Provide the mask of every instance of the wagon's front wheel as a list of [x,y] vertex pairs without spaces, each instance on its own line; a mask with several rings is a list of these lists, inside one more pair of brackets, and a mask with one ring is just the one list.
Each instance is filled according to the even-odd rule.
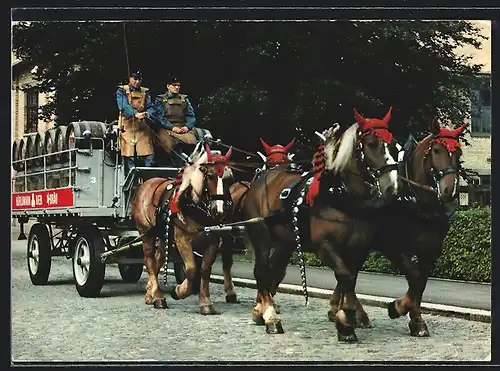
[[27,262],[30,279],[33,285],[43,285],[47,283],[51,267],[51,243],[48,230],[45,224],[37,223],[31,227],[28,240],[27,249]]
[[72,263],[73,267],[73,274],[76,288],[80,296],[85,297],[98,297],[103,286],[105,275],[105,264],[101,262],[100,255],[105,251],[105,246],[100,232],[98,228],[94,226],[90,226],[81,230],[76,239],[74,247]]

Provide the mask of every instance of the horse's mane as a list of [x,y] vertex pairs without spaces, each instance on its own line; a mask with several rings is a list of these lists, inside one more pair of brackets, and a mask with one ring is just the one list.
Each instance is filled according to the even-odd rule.
[[325,165],[327,171],[331,171],[335,174],[344,169],[352,157],[356,142],[357,132],[359,127],[356,121],[342,135],[338,141],[328,140],[325,149],[326,160]]

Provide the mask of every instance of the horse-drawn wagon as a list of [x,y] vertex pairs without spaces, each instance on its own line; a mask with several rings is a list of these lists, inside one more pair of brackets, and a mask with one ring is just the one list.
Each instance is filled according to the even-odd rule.
[[[17,219],[21,226],[20,239],[25,239],[23,226],[30,220],[37,220],[31,227],[27,241],[27,259],[30,278],[34,285],[47,284],[53,256],[64,256],[72,259],[73,273],[76,289],[82,297],[98,297],[104,282],[106,264],[117,263],[124,282],[137,282],[143,272],[143,256],[140,239],[131,216],[131,202],[135,189],[145,179],[153,177],[175,178],[180,169],[175,167],[136,167],[125,177],[117,142],[117,125],[94,121],[80,121],[33,134],[27,134],[21,139],[14,142],[12,148],[12,166],[16,172],[13,178],[12,203],[12,217]],[[174,264],[177,281],[182,281],[183,260],[173,251],[170,259]],[[204,129],[196,129],[196,135],[201,142],[209,132]]]

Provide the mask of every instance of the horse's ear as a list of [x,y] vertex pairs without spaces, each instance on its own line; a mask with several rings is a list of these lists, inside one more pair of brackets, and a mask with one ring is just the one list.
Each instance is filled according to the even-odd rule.
[[388,127],[388,123],[391,117],[392,111],[392,106],[391,106],[383,119],[383,121],[386,127],[387,125]]
[[454,130],[454,135],[457,139],[459,137],[469,124],[467,123],[463,123],[463,124]]
[[265,151],[266,155],[270,155],[269,154],[271,150],[271,148],[261,137],[259,138],[262,144]]
[[294,143],[296,138],[294,137],[284,148],[284,152],[287,153],[288,153]]
[[366,124],[366,119],[360,115],[356,108],[354,108],[354,116],[358,124],[362,127]]
[[440,131],[441,129],[437,116],[435,116],[430,125],[430,129],[433,134],[437,135]]
[[228,161],[232,154],[232,147],[231,145],[224,157],[226,162],[227,161]]

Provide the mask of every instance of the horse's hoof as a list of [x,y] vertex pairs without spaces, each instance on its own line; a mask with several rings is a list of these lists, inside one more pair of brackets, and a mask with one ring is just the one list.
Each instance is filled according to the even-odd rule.
[[423,320],[421,321],[410,321],[409,324],[410,333],[412,336],[421,337],[429,337],[430,335],[426,324]]
[[397,310],[395,305],[396,301],[394,299],[394,301],[388,304],[388,314],[391,319],[395,319],[400,317],[401,316]]
[[199,307],[200,314],[205,315],[216,315],[220,313],[218,312],[217,312],[212,304],[208,304],[210,305],[203,305]]
[[232,294],[230,295],[226,295],[226,302],[229,303],[240,303],[240,301],[238,299],[236,294]]
[[354,343],[358,341],[357,335],[354,333],[347,335],[339,333],[338,334],[338,340],[342,342],[349,343]]
[[280,308],[278,304],[273,304],[273,306],[275,310],[276,314],[280,314],[281,312],[280,313]]
[[342,342],[346,342],[350,343],[357,342],[358,340],[353,326],[344,324],[337,318],[336,322],[335,322],[338,335],[338,340]]
[[165,297],[160,299],[155,299],[153,302],[153,304],[154,308],[159,309],[166,309],[168,308]]
[[281,322],[282,321],[277,321],[279,322],[266,324],[266,333],[271,334],[283,334],[284,332]]
[[336,320],[336,312],[332,311],[334,310],[329,310],[327,313],[329,321],[331,322],[335,322]]
[[357,318],[356,323],[356,327],[359,328],[372,328],[373,326],[369,318],[366,316],[367,317]]
[[256,325],[261,326],[265,324],[265,322],[262,315],[258,314],[254,314],[253,313],[252,318],[253,321]]
[[176,300],[180,300],[180,297],[177,295],[175,287],[170,293],[170,294],[172,298],[172,299]]

